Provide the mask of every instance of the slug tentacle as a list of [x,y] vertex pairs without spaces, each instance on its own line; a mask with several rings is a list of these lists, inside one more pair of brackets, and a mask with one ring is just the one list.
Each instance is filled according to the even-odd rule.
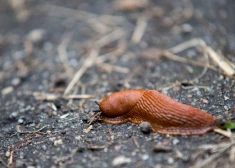
[[102,112],[102,118],[105,122],[113,124],[118,124],[130,121],[134,123],[139,124],[142,122],[149,122],[152,127],[154,132],[165,134],[176,135],[197,135],[204,134],[209,131],[216,127],[215,123],[216,119],[215,117],[201,110],[185,104],[180,103],[169,97],[159,92],[152,90],[130,90],[128,91],[124,91],[117,93],[112,94],[100,103],[100,108]]

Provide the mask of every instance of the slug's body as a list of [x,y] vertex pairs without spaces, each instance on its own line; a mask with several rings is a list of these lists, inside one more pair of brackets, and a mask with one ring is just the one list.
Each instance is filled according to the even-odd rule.
[[215,117],[201,110],[185,104],[180,103],[176,101],[170,97],[163,94],[159,92],[152,90],[128,90],[120,92],[114,93],[109,96],[100,103],[100,109],[102,112],[102,117],[103,121],[113,124],[120,124],[129,121],[134,123],[139,124],[143,122],[148,122],[152,125],[153,132],[164,134],[177,135],[197,135],[204,134],[209,131],[216,127],[215,123],[216,119]]

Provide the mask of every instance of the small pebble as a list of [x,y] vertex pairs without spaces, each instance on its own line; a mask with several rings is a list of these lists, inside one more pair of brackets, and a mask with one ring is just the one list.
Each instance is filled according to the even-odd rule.
[[34,43],[39,43],[43,41],[44,41],[44,40],[46,36],[46,30],[38,28],[39,29],[35,29],[29,32],[28,37],[29,40]]
[[188,34],[192,32],[193,28],[190,24],[183,24],[181,27],[181,33],[186,34]]
[[173,164],[174,163],[174,159],[170,157],[167,159],[169,164]]
[[224,96],[224,100],[228,100],[229,98],[230,97]]
[[210,102],[206,99],[202,99],[202,101],[204,104],[208,104]]
[[11,86],[7,86],[9,87],[4,88],[1,92],[2,95],[6,95],[11,93],[12,91],[13,93],[14,88]]
[[19,118],[18,121],[19,124],[22,124],[24,122],[23,118]]
[[172,142],[174,146],[175,145],[179,143],[179,140],[178,139],[174,139]]
[[17,117],[18,116],[18,112],[12,112],[11,116],[13,117]]
[[153,151],[158,153],[159,151],[159,153],[162,152],[171,152],[172,150],[173,149],[169,146],[160,145],[156,145],[153,147]]
[[145,154],[144,154],[141,156],[142,160],[148,160],[149,159],[149,155]]
[[14,78],[13,80],[12,78],[11,84],[14,86],[18,86],[21,82],[20,78]]
[[11,153],[10,151],[6,151],[5,155],[7,158],[10,157]]
[[225,105],[224,108],[227,112],[229,110],[228,106]]
[[54,142],[54,146],[57,146],[63,144],[63,143],[62,139],[58,139],[60,140],[55,140]]
[[47,149],[46,145],[42,145],[42,148],[45,152]]
[[150,124],[147,122],[143,122],[140,124],[140,128],[141,130],[144,134],[148,134],[152,132],[152,128]]
[[131,159],[126,157],[127,156],[121,155],[119,156],[114,158],[112,162],[112,165],[115,166],[122,166],[126,164],[131,162],[132,160]]

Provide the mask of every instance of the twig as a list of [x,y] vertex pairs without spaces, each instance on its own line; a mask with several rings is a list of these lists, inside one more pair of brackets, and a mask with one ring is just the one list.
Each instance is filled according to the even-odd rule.
[[210,56],[215,63],[217,63],[220,68],[229,76],[233,76],[235,74],[235,70],[223,59],[221,55],[217,54],[212,48],[207,46],[207,51]]
[[229,159],[231,163],[232,161],[232,164],[235,160],[235,146],[232,146],[230,151],[230,155]]
[[71,76],[69,75],[73,74],[73,70],[69,65],[68,57],[66,49],[71,39],[72,33],[68,33],[70,34],[66,34],[62,36],[62,40],[57,49],[59,56],[60,59],[62,64],[63,64],[66,74],[66,75]]
[[195,168],[201,168],[205,166],[211,162],[215,159],[219,157],[219,156],[225,152],[235,144],[235,142],[233,142],[227,145],[227,146],[223,148],[223,150],[210,156],[210,157],[204,160],[193,166]]
[[100,118],[101,112],[98,112],[96,113],[89,119],[88,124],[89,125],[93,124],[92,123]]
[[137,44],[141,41],[141,39],[143,36],[145,32],[145,30],[147,26],[147,19],[144,17],[139,17],[137,21],[137,23],[131,39],[132,43]]
[[77,82],[82,76],[86,71],[87,69],[88,68],[92,66],[95,60],[98,55],[99,49],[93,48],[90,53],[88,58],[85,60],[83,65],[82,66],[77,72],[70,83],[69,84],[65,90],[64,95],[68,95],[68,94]]
[[104,23],[108,25],[114,25],[119,23],[125,21],[125,18],[120,16],[106,15],[97,15],[93,13],[91,13],[84,11],[76,9],[77,10],[60,6],[52,5],[38,5],[35,9],[41,12],[46,12],[50,14],[54,14],[56,16],[65,16],[69,18],[76,18],[74,19],[90,22],[88,21],[95,19],[93,18],[97,18]]
[[110,52],[103,55],[101,55],[97,58],[96,63],[97,64],[102,63],[109,59],[116,58],[124,53],[126,49],[126,41],[122,39],[121,38],[118,46],[116,50],[115,48],[115,50]]
[[83,132],[87,134],[88,133],[93,129],[93,125],[89,125],[89,127],[85,129],[83,129]]
[[165,50],[165,52],[164,50],[162,54],[164,55],[163,56],[171,60],[184,63],[191,64],[191,65],[203,67],[208,66],[208,68],[212,70],[217,71],[217,70],[214,66],[208,65],[207,65],[204,63],[203,63],[196,61],[191,60],[175,55],[170,52]]
[[87,99],[94,98],[94,96],[92,95],[88,95],[84,94],[80,95],[58,95],[49,93],[33,92],[33,97],[34,95],[35,99],[40,100],[46,100],[50,101],[58,99],[62,98],[60,99]]
[[112,42],[121,38],[126,34],[124,30],[120,28],[119,28],[115,30],[109,34],[108,34],[102,38],[96,41],[94,44],[97,48],[100,48]]
[[[46,125],[37,130],[33,131],[22,131],[21,132],[20,127],[18,124],[16,127],[17,133],[15,134],[20,133],[21,134],[25,134],[29,133],[29,134],[41,132],[40,131],[47,127]],[[14,133],[13,135],[15,135]]]
[[232,136],[232,135],[231,131],[225,131],[219,128],[215,128],[213,131],[220,134],[225,136],[229,138],[233,137]]
[[94,46],[90,53],[88,58],[84,61],[84,63],[80,69],[79,69],[75,75],[72,80],[67,87],[64,93],[64,95],[68,95],[68,94],[74,86],[86,71],[86,70],[94,64],[97,57],[98,57],[99,49],[104,46],[124,36],[125,34],[125,33],[122,29],[118,29],[98,40],[94,43]]
[[[229,76],[233,76],[235,73],[235,71],[229,63],[220,55],[215,52],[211,47],[207,46],[205,42],[201,39],[193,39],[186,42],[180,44],[172,48],[168,49],[168,51],[173,53],[177,53],[181,52],[186,49],[197,46],[205,47],[206,51],[210,57],[225,73],[225,74]],[[213,70],[214,70],[214,66],[213,69],[212,69],[211,65],[207,67]],[[174,59],[177,58],[173,56],[172,58]],[[180,61],[185,61],[184,58]],[[179,59],[178,57],[177,59]]]
[[112,65],[105,63],[101,63],[97,65],[100,66],[110,72],[113,70],[120,73],[128,73],[131,71],[127,68],[118,66]]
[[3,160],[4,159],[0,157],[0,162],[6,167],[11,167]]
[[10,166],[14,163],[13,162],[14,151],[12,149],[9,160],[8,161],[8,166]]
[[205,46],[203,46],[203,56],[204,54],[205,62],[206,62],[204,67],[203,70],[200,75],[195,78],[190,81],[193,82],[194,82],[198,80],[204,76],[208,69],[209,65],[209,60],[208,55],[206,51]]
[[133,135],[133,139],[132,137],[134,143],[137,148],[140,148],[140,146],[138,142],[134,136]]
[[188,41],[182,43],[166,50],[170,51],[168,52],[175,53],[173,54],[179,53],[185,50],[199,45],[201,46],[205,45],[203,46],[206,46],[205,42],[202,40],[197,38],[193,38],[195,39],[192,39]]

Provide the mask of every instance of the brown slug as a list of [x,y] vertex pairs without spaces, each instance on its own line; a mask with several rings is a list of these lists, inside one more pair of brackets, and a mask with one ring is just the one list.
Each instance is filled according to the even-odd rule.
[[130,121],[134,123],[139,124],[143,122],[148,122],[152,125],[153,132],[164,134],[175,135],[199,135],[204,134],[216,128],[216,118],[213,116],[199,109],[176,101],[170,97],[157,91],[153,90],[126,90],[120,92],[114,93],[110,95],[102,101],[100,102],[99,107],[101,112],[101,116],[102,120],[108,123],[115,124],[119,124]]

